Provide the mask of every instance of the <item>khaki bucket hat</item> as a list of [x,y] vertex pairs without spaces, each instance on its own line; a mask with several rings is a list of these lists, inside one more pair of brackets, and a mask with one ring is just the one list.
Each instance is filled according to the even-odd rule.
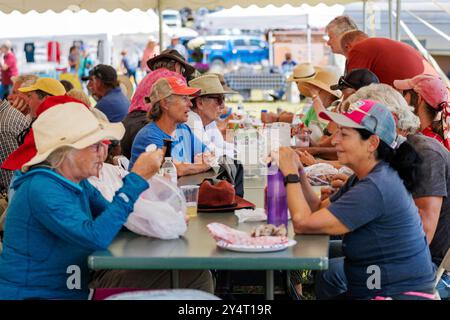
[[122,123],[110,123],[105,120],[101,120],[90,110],[83,104],[74,102],[70,102],[47,110],[40,115],[32,125],[37,152],[33,158],[22,166],[22,171],[26,171],[32,166],[45,161],[52,152],[62,147],[67,146],[77,149],[82,149],[99,142],[103,140],[121,140],[125,132],[125,129]]
[[232,90],[225,90],[220,81],[220,78],[215,74],[208,74],[201,76],[190,81],[189,82],[189,87],[196,88],[200,89],[199,96],[218,94],[233,94],[238,93]]

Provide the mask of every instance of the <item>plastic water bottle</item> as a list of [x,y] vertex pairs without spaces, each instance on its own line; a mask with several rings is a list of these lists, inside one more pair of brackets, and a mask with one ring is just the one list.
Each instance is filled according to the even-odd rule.
[[171,145],[172,141],[164,139],[165,153],[164,161],[161,167],[161,172],[163,176],[167,178],[173,183],[177,186],[177,171],[175,166],[172,160],[171,153]]
[[268,223],[277,226],[284,224],[287,230],[288,218],[288,210],[286,189],[284,185],[284,177],[281,171],[274,165],[269,166],[266,202],[266,206]]

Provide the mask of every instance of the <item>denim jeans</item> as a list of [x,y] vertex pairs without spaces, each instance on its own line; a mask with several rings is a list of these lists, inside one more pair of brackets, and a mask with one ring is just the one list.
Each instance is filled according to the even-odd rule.
[[342,249],[342,240],[330,240],[329,255],[329,265],[327,270],[317,272],[315,276],[315,292],[317,300],[324,300],[333,299],[347,291],[347,281],[344,270],[344,259]]
[[445,271],[441,278],[436,287],[436,289],[439,293],[441,299],[444,300],[449,300],[450,298],[450,274],[447,272],[446,274]]
[[12,85],[5,85],[1,84],[0,87],[0,100],[6,99],[10,92],[11,91]]

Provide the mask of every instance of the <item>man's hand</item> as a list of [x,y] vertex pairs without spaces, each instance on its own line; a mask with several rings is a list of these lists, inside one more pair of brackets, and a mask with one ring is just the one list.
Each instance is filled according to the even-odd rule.
[[24,98],[17,96],[10,102],[12,107],[18,110],[25,115],[28,115],[30,112],[31,111],[29,106],[27,102]]

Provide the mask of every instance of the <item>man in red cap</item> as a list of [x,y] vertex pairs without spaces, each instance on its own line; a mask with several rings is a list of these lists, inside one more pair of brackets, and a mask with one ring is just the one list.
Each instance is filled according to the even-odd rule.
[[172,147],[171,154],[176,167],[178,176],[190,175],[206,171],[210,169],[208,154],[203,152],[207,150],[205,145],[195,137],[191,130],[185,123],[188,119],[188,114],[192,105],[189,97],[197,95],[200,89],[187,87],[184,81],[175,77],[168,77],[157,80],[152,88],[150,96],[145,99],[152,104],[152,108],[149,113],[150,123],[143,127],[136,136],[132,148],[132,156],[130,162],[130,169],[140,154],[144,152],[147,146],[153,144],[158,148],[163,148],[163,140],[166,139],[172,140]]

